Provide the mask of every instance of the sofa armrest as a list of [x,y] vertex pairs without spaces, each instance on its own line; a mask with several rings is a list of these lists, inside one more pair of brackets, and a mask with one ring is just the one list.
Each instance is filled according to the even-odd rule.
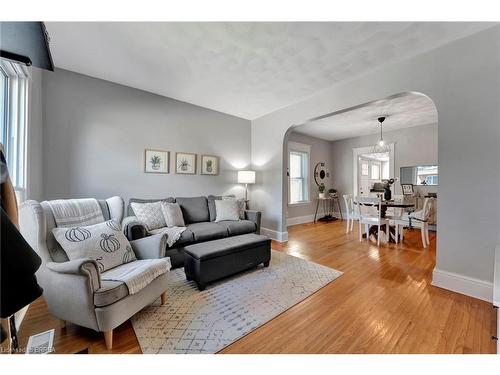
[[131,241],[130,242],[135,254],[138,259],[155,259],[164,258],[167,244],[167,233],[162,233]]
[[258,234],[260,234],[261,222],[261,211],[247,210],[245,210],[245,219],[252,221],[255,223],[257,227],[256,232]]
[[75,275],[85,276],[89,278],[93,290],[95,291],[101,287],[101,283],[100,274],[97,262],[89,258],[82,259],[77,259],[65,262],[57,263],[59,262],[50,262],[46,263],[46,267],[50,270],[58,274]]
[[137,217],[133,216],[129,216],[124,218],[122,222],[122,228],[125,235],[129,241],[135,240],[147,237],[148,231],[146,227],[143,223],[139,221]]

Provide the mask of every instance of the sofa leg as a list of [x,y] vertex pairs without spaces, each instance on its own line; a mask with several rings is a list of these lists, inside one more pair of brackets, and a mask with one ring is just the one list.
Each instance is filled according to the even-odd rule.
[[66,328],[66,321],[61,319],[60,320],[60,328]]
[[201,291],[205,290],[206,286],[207,285],[203,283],[199,283],[197,284],[199,291]]
[[104,336],[106,347],[109,351],[110,350],[112,349],[113,341],[113,330],[108,330],[110,331],[104,331]]
[[265,262],[263,263],[264,267],[269,267],[270,261]]
[[165,305],[167,301],[168,297],[168,295],[167,291],[166,291],[161,294],[161,305]]

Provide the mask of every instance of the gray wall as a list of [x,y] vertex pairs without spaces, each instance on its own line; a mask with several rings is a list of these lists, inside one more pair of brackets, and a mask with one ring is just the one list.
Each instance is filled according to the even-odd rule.
[[415,91],[427,94],[435,103],[438,113],[439,190],[438,209],[439,233],[437,247],[437,269],[491,282],[493,278],[494,247],[500,240],[500,208],[497,198],[500,181],[500,169],[498,165],[500,158],[500,73],[500,27],[496,26],[407,60],[381,67],[355,79],[337,85],[305,100],[252,121],[252,162],[260,176],[251,196],[257,207],[263,209],[263,227],[278,231],[286,231],[285,214],[283,163],[283,139],[289,128],[316,116],[345,109],[402,92]]
[[[325,162],[327,167],[331,171],[332,169],[331,148],[330,142],[322,139],[317,138],[294,132],[291,132],[288,137],[288,141],[311,145],[310,160],[309,166],[310,168],[309,185],[310,199],[310,203],[295,205],[287,205],[288,209],[287,218],[293,218],[311,215],[315,213],[316,202],[315,198],[318,196],[317,186],[314,181],[313,174],[315,165],[319,162]],[[325,183],[327,189],[334,187],[330,178],[329,177]],[[286,190],[287,196],[287,203],[288,201],[288,190]]]
[[[395,168],[393,177],[399,178],[400,167],[404,166],[427,165],[434,165],[438,164],[438,128],[437,124],[431,124],[422,126],[412,127],[384,133],[384,140],[389,143],[395,142],[394,153],[394,162]],[[356,194],[353,190],[353,148],[363,147],[373,145],[378,141],[379,135],[370,135],[331,142],[331,149],[333,161],[333,171],[334,179],[340,194]],[[417,187],[415,189],[424,195],[429,192],[437,192],[437,186]],[[399,180],[397,180],[392,189],[394,194],[402,194]]]
[[[131,197],[147,197],[188,196],[225,193],[244,194],[243,188],[236,184],[236,170],[250,166],[250,122],[239,118],[131,88],[67,71],[58,69],[53,73],[45,71],[43,77],[44,153],[44,199],[91,197],[105,198],[114,195],[119,195],[127,199]],[[220,176],[203,176],[199,174],[199,162],[197,175],[175,175],[173,167],[176,151],[220,155]],[[144,173],[144,148],[170,150],[170,174],[163,175]]]
[[43,183],[44,177],[43,154],[43,106],[42,83],[43,75],[42,70],[34,67],[31,70],[31,79],[29,91],[28,133],[27,136],[27,156],[28,160],[27,181],[27,199],[39,200],[43,199]]

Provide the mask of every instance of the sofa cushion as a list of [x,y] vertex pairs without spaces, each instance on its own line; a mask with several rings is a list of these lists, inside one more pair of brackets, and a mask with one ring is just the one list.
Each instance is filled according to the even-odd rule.
[[144,203],[132,202],[131,205],[136,217],[141,222],[146,226],[149,231],[167,226],[165,218],[162,209],[162,204],[161,200],[156,202]]
[[229,235],[226,228],[215,223],[209,222],[203,222],[201,223],[195,223],[187,225],[188,230],[193,234],[194,241],[197,242],[209,241],[226,237]]
[[94,305],[98,307],[106,306],[114,303],[124,298],[129,295],[128,289],[125,283],[120,281],[102,280],[101,283],[101,288],[94,293]]
[[184,220],[186,224],[205,222],[209,222],[210,218],[208,206],[208,202],[206,197],[191,197],[187,198],[181,197],[176,197],[176,202],[180,205],[183,215]]
[[238,221],[221,221],[216,224],[225,227],[228,232],[228,236],[233,236],[245,234],[250,233],[254,233],[257,228],[256,224],[252,221],[248,220],[242,220]]
[[210,195],[207,197],[209,212],[210,220],[211,222],[215,221],[216,217],[216,213],[215,200],[221,200],[222,198],[222,196],[216,196]]
[[135,216],[134,212],[131,206],[131,203],[150,203],[154,202],[163,201],[171,203],[175,202],[175,199],[171,197],[167,197],[169,198],[159,199],[146,199],[134,198],[130,198],[129,203],[127,209],[127,216]]

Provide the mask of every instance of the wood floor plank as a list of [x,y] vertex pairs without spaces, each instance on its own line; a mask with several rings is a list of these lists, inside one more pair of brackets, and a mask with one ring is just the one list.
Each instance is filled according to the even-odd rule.
[[[353,233],[345,235],[345,222],[339,221],[328,223],[322,222],[298,225],[289,228],[289,242],[281,244],[273,241],[273,248],[295,256],[343,271],[344,275],[277,317],[221,351],[221,353],[496,353],[496,345],[490,336],[496,333],[496,312],[489,303],[431,286],[432,273],[435,263],[436,235],[432,232],[430,249],[422,249],[419,231],[408,231],[403,243],[377,246],[367,241],[359,242],[356,227]],[[25,345],[30,334],[56,327],[55,348],[58,353],[74,353],[85,349],[92,353],[141,353],[140,346],[129,321],[114,330],[114,344],[111,352],[106,349],[102,334],[70,324],[60,329],[58,320],[50,315],[42,298],[31,305],[20,331],[20,345]]]

